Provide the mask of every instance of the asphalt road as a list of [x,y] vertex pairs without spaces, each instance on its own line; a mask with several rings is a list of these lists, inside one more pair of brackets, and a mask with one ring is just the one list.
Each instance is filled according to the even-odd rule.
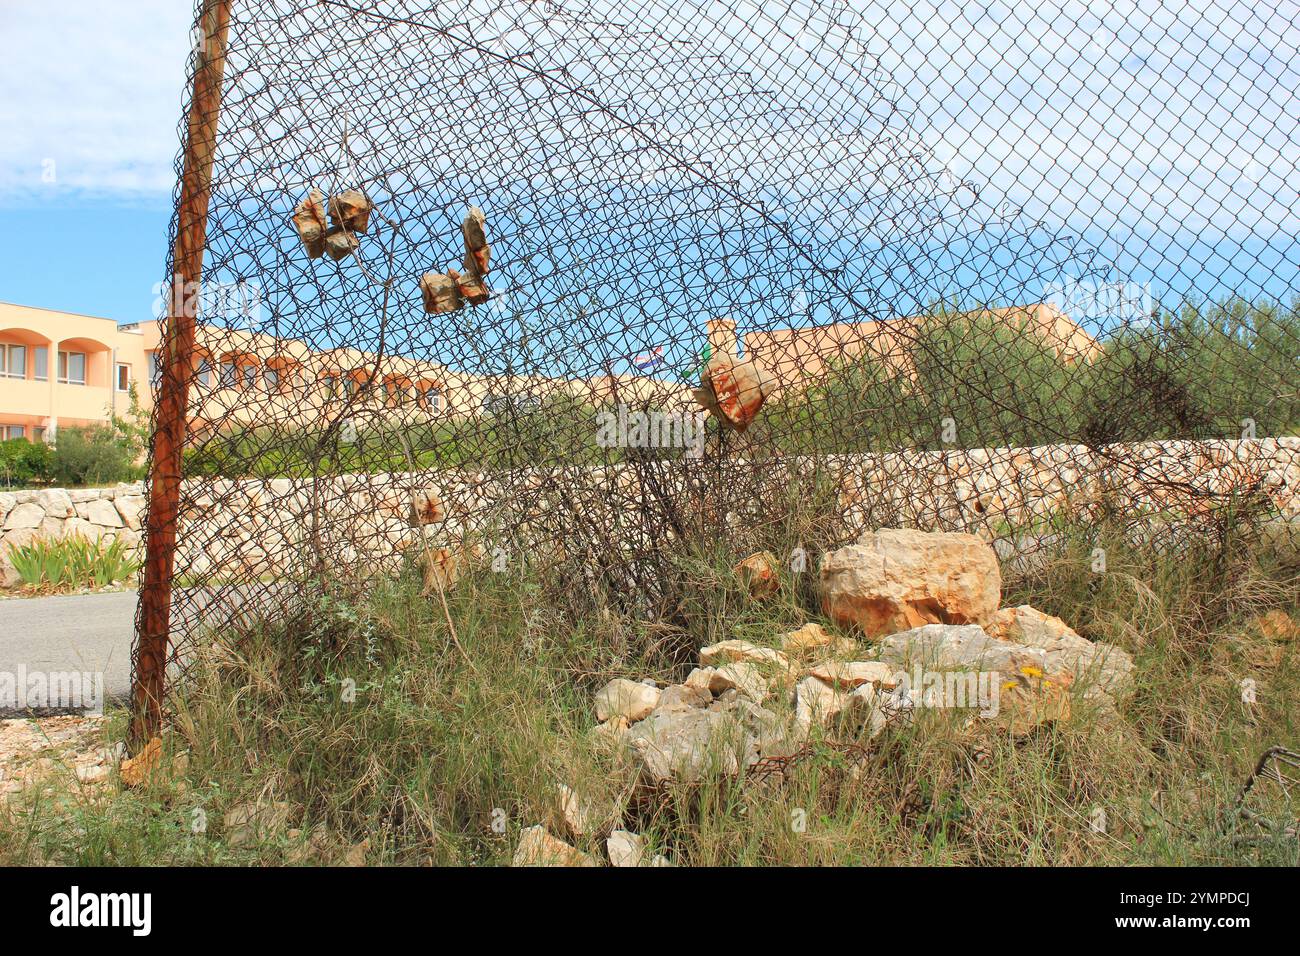
[[[125,700],[130,690],[130,657],[137,597],[136,591],[0,600],[0,674],[18,674],[22,668],[27,672],[102,672],[106,702]],[[0,716],[13,716],[6,712],[4,703],[0,702]]]

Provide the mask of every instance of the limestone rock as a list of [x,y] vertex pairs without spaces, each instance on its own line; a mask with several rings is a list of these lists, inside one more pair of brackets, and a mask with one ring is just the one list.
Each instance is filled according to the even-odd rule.
[[144,498],[140,496],[119,496],[114,501],[114,505],[121,518],[123,526],[130,530],[137,531],[141,530],[144,506]]
[[368,229],[368,222],[373,206],[363,192],[351,188],[332,197],[329,202],[329,217],[336,228],[358,233],[366,233]]
[[44,511],[47,518],[61,519],[71,517],[76,513],[74,505],[67,491],[62,489],[47,489],[37,493],[34,503],[40,506]]
[[275,802],[268,804],[251,803],[238,805],[225,813],[223,820],[227,842],[233,846],[244,846],[265,840],[286,829],[293,816],[293,805],[286,802]]
[[18,529],[34,529],[40,526],[45,517],[45,510],[33,502],[25,502],[16,505],[11,509],[5,520],[3,530],[7,532]]
[[697,402],[719,421],[722,426],[732,428],[739,432],[745,431],[775,388],[775,381],[767,370],[752,360],[741,360],[734,356],[719,352],[710,359],[703,372],[701,385],[693,394]]
[[798,749],[799,743],[782,719],[753,700],[742,695],[736,694],[720,698],[711,705],[709,709],[730,715],[738,721],[744,733],[745,765],[749,766],[762,757],[789,756]]
[[324,250],[335,262],[340,261],[355,253],[360,246],[355,234],[333,227],[326,233],[324,241]]
[[846,705],[848,695],[833,688],[817,678],[809,676],[800,681],[795,687],[795,711],[794,724],[797,731],[801,736],[806,736],[812,726],[827,727],[837,718]]
[[716,672],[716,669],[712,667],[705,667],[701,668],[694,668],[690,673],[684,682],[685,686],[699,689],[711,692],[711,684],[713,676]]
[[1131,656],[1121,649],[1112,645],[1091,642],[1079,635],[1059,618],[1044,613],[1027,604],[1018,607],[999,610],[987,629],[992,636],[1024,646],[1041,649],[1044,653],[1044,671],[1050,674],[1068,670],[1087,697],[1097,696],[1098,692],[1113,695],[1122,693],[1130,685],[1134,666]]
[[709,689],[714,693],[720,693],[733,688],[745,696],[756,702],[762,702],[769,694],[768,684],[761,674],[757,666],[751,663],[733,662],[717,668],[711,675]]
[[734,716],[717,710],[688,709],[656,712],[632,728],[628,736],[629,745],[640,760],[643,772],[651,782],[660,784],[672,781],[689,783],[697,781],[711,770],[727,775],[738,773],[743,745],[743,731]]
[[713,698],[709,688],[692,687],[686,684],[671,685],[663,690],[654,711],[677,710],[695,708],[704,708],[713,702]]
[[436,273],[425,273],[420,280],[420,286],[425,312],[431,314],[443,314],[453,312],[461,308],[464,303],[457,283],[448,275]]
[[747,557],[737,564],[733,570],[750,595],[756,598],[762,598],[774,594],[780,587],[776,558],[769,552],[758,552]]
[[129,788],[137,787],[144,783],[156,770],[162,762],[162,742],[160,738],[154,737],[148,741],[136,756],[122,761],[119,768],[119,773],[122,784]]
[[411,523],[416,526],[421,526],[443,522],[446,516],[441,500],[436,490],[431,488],[416,490],[411,497],[410,515]]
[[105,499],[98,499],[75,506],[79,516],[93,524],[106,528],[118,528],[124,526],[121,517],[112,501]]
[[990,619],[999,605],[1001,578],[996,555],[991,547],[975,535],[943,532],[924,532],[902,529],[884,529],[864,535],[857,543],[826,554],[821,562],[820,579],[825,610],[836,621],[856,626],[869,637],[878,637],[930,623],[959,624],[982,624]]
[[465,268],[479,276],[487,275],[490,270],[490,248],[485,233],[485,216],[481,209],[471,205],[462,223],[461,229],[466,251]]
[[0,556],[0,588],[7,589],[17,588],[22,582],[21,576],[13,566],[8,554],[8,542]]
[[448,548],[443,547],[433,549],[421,550],[416,559],[416,563],[422,574],[422,596],[428,597],[440,590],[448,590],[456,584],[467,570],[472,559],[476,557],[473,553],[455,552]]
[[1040,649],[1023,647],[991,637],[980,626],[931,624],[886,636],[877,646],[877,659],[901,669],[918,664],[934,669],[975,669],[1012,671],[1023,665],[1044,668],[1046,661],[1045,655]]
[[324,194],[318,189],[313,188],[303,200],[299,202],[295,209],[293,221],[300,238],[307,250],[309,257],[313,259],[321,257],[326,249],[324,235],[326,228],[324,201]]
[[788,654],[799,656],[805,656],[815,651],[826,650],[838,657],[853,653],[856,648],[856,643],[850,639],[837,636],[827,631],[818,623],[811,622],[794,631],[781,636],[781,649]]
[[700,652],[700,662],[704,667],[734,662],[744,662],[774,665],[783,670],[788,669],[790,665],[786,655],[774,649],[759,646],[743,640],[731,639],[704,647]]
[[589,867],[601,865],[595,858],[552,836],[541,826],[533,826],[523,830],[511,864],[517,867],[532,866],[562,867],[566,866]]
[[808,671],[811,675],[834,687],[850,690],[866,684],[891,689],[897,685],[897,668],[880,661],[855,661],[851,662],[827,661],[814,666]]
[[490,294],[480,277],[469,271],[463,274],[455,270],[449,269],[447,275],[456,286],[459,295],[463,301],[472,305],[479,305],[488,301]]
[[566,785],[562,784],[557,787],[560,814],[565,827],[572,836],[580,838],[594,834],[607,825],[612,814],[612,810],[600,808],[595,801]]
[[1300,635],[1300,625],[1285,612],[1279,609],[1273,609],[1261,615],[1257,615],[1250,620],[1249,626],[1265,638],[1276,641],[1289,641]]
[[622,678],[616,678],[605,685],[596,695],[596,711],[598,720],[602,722],[620,714],[632,723],[646,719],[654,710],[659,701],[661,693],[657,688]]
[[624,741],[630,725],[629,719],[621,714],[617,714],[608,720],[595,725],[589,732],[594,741],[600,744],[618,744]]
[[613,830],[606,840],[606,849],[611,865],[615,867],[639,867],[644,865],[645,845],[645,839],[640,835],[624,830]]
[[[982,628],[972,625],[928,625],[887,637],[879,644],[879,658],[905,669],[912,665],[946,681],[941,693],[948,693],[948,683],[963,693],[965,701],[934,701],[929,698],[941,692],[940,687],[911,688],[911,698],[921,706],[963,706],[974,709],[981,705],[970,694],[972,678],[997,695],[993,713],[980,713],[1010,727],[1014,734],[1021,734],[1043,722],[1068,718],[1070,711],[1070,689],[1074,680],[1068,656],[1060,652],[1050,661],[1046,649],[991,638]],[[958,670],[973,672],[961,683],[956,682]]]

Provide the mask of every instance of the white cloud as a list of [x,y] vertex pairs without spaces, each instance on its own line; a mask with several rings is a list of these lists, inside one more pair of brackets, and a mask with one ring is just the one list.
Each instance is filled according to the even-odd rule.
[[162,200],[171,190],[192,13],[186,0],[132,0],[128,3],[105,3],[99,0],[3,0],[0,4],[0,36],[4,36],[4,53],[0,60],[0,203],[24,203],[95,197],[134,200]]

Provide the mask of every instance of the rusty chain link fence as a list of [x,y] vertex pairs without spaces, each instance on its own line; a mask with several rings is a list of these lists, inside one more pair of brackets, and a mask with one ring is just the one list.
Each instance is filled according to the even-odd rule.
[[158,370],[146,567],[136,659],[136,712],[161,697],[164,658],[182,671],[188,647],[240,615],[282,615],[321,581],[347,588],[416,565],[432,590],[451,586],[468,565],[545,562],[575,602],[618,601],[654,615],[667,607],[666,553],[694,539],[729,541],[740,558],[798,506],[816,511],[809,550],[885,524],[978,531],[1009,555],[1047,546],[1063,521],[1114,522],[1158,545],[1239,525],[1276,526],[1300,514],[1299,286],[1300,10],[1294,2],[932,3],[821,0],[583,3],[512,0],[200,0],[167,280],[172,293]]

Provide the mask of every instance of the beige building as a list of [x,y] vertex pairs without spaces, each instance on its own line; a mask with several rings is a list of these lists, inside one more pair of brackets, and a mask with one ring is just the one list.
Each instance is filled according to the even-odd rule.
[[[615,396],[629,403],[648,400],[664,386],[642,375],[624,374],[576,380],[468,375],[413,358],[375,355],[355,349],[315,351],[298,341],[199,324],[189,410],[191,428],[201,432],[213,426],[307,425],[345,413],[356,417],[358,426],[377,418],[415,423],[449,415],[469,415],[499,409],[505,401],[522,403],[559,394],[599,401]],[[112,320],[5,303],[0,305],[0,437],[52,441],[60,426],[102,423],[129,410],[133,385],[142,413],[152,410],[161,334],[157,320],[120,326]]]
[[[201,433],[216,426],[306,425],[348,414],[360,425],[377,420],[417,423],[448,415],[471,415],[498,409],[504,401],[524,402],[563,394],[596,402],[614,400],[630,404],[689,403],[690,385],[646,374],[618,374],[585,379],[475,376],[402,356],[382,357],[354,349],[315,351],[300,342],[244,331],[199,325],[189,411],[191,428]],[[121,326],[108,319],[0,303],[0,437],[51,441],[61,426],[101,423],[128,411],[133,385],[143,412],[151,410],[161,330],[156,320]],[[805,387],[842,362],[871,354],[901,375],[909,373],[912,319],[755,331],[739,336],[732,319],[706,321],[704,331],[713,351],[742,352],[770,369],[782,389]],[[1052,305],[1042,304],[990,311],[992,315],[1036,334],[1069,361],[1091,358],[1099,349],[1098,343]]]
[[146,373],[146,338],[142,331],[121,328],[112,320],[10,304],[0,302],[0,439],[23,437],[33,441],[52,440],[59,426],[106,422],[112,410],[124,414],[129,407],[130,384]]

